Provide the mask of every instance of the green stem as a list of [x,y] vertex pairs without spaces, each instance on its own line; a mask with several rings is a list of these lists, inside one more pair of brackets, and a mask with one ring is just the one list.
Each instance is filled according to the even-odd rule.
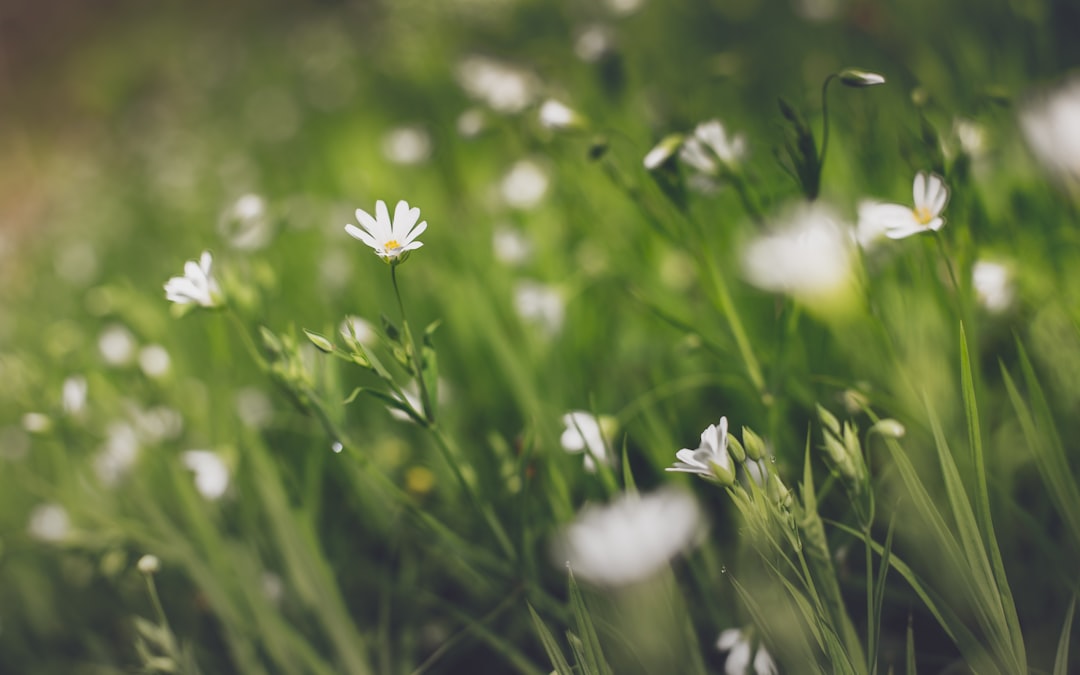
[[414,376],[419,388],[423,415],[430,425],[434,423],[434,415],[429,396],[423,375],[421,363],[421,354],[413,337],[406,315],[396,275],[397,264],[390,264],[392,282],[401,318],[406,341],[411,352],[409,360]]
[[759,364],[754,354],[748,338],[724,278],[718,273],[714,265],[709,264],[708,260],[704,259],[704,247],[700,254],[701,259],[700,264],[704,267],[716,299],[727,321],[745,365],[749,378],[763,401],[767,398],[767,391],[764,378]]
[[934,230],[933,234],[938,245],[939,251],[946,265],[950,279],[957,294],[958,300],[961,292],[953,267],[951,258],[948,253],[940,231]]
[[819,184],[821,174],[823,170],[829,138],[828,107],[827,98],[827,89],[832,80],[836,77],[836,73],[832,73],[823,82],[821,95],[822,101],[823,128],[822,133],[822,144],[818,159],[818,172]]

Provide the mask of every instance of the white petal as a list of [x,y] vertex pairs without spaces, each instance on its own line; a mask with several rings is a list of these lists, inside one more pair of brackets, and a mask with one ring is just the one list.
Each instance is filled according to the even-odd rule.
[[927,206],[932,214],[939,215],[944,208],[947,202],[949,193],[947,187],[939,176],[932,174],[928,179],[928,185],[926,197],[927,201]]
[[393,220],[392,233],[394,238],[400,241],[409,231],[419,218],[420,208],[410,208],[406,201],[400,200],[396,206]]
[[380,222],[374,218],[368,213],[362,209],[357,209],[355,213],[360,226],[370,234],[376,240],[384,241],[389,238],[390,232],[388,227],[384,228]]
[[914,221],[911,225],[894,227],[890,227],[885,234],[891,239],[902,239],[912,235],[926,231],[926,227]]
[[345,227],[347,233],[351,236],[362,241],[364,243],[370,247],[378,249],[380,245],[378,241],[365,231],[351,224],[347,224]]
[[916,209],[926,207],[927,178],[927,174],[923,172],[918,172],[915,177],[913,183],[913,198]]
[[376,218],[380,226],[387,235],[392,237],[392,221],[390,218],[388,208],[386,204],[383,200],[378,200],[376,204]]
[[408,232],[404,238],[399,240],[399,242],[405,245],[410,243],[426,230],[427,225],[426,221],[423,221],[409,232]]
[[698,461],[695,455],[696,451],[688,449],[681,449],[676,454],[677,459],[690,466],[703,468],[707,468],[707,466]]
[[731,628],[722,631],[718,638],[716,645],[717,650],[722,651],[727,651],[734,647],[739,642],[742,640],[742,631],[737,628]]

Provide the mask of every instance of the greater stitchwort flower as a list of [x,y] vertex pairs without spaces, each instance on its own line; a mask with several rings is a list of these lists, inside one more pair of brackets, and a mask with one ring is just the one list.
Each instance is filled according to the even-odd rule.
[[560,438],[561,445],[569,454],[585,453],[584,465],[587,471],[593,474],[596,470],[596,460],[610,465],[614,459],[610,455],[605,436],[609,437],[615,430],[613,420],[605,417],[599,418],[585,411],[573,411],[563,415],[562,420],[566,428]]
[[392,221],[385,201],[378,200],[376,204],[376,218],[361,209],[356,209],[356,215],[361,227],[349,224],[344,227],[347,233],[370,247],[389,264],[395,264],[405,261],[410,251],[420,248],[424,244],[415,239],[426,230],[427,224],[425,220],[416,225],[420,212],[419,208],[410,208],[407,202],[403,200],[397,203]]
[[683,448],[676,453],[678,461],[666,471],[693,473],[725,485],[733,484],[735,471],[732,459],[728,451],[728,423],[726,417],[722,417],[718,425],[710,425],[702,432],[699,447],[694,450]]
[[778,673],[777,666],[764,646],[759,644],[755,653],[750,635],[740,629],[733,628],[724,630],[719,636],[716,646],[718,650],[728,652],[724,671],[726,675],[774,675]]
[[197,305],[209,308],[220,306],[223,300],[221,291],[212,273],[212,257],[210,251],[203,251],[198,263],[194,261],[186,261],[184,268],[184,276],[172,277],[163,285],[168,300],[179,305]]
[[949,198],[949,190],[940,176],[919,172],[915,177],[913,187],[914,208],[896,204],[867,203],[860,206],[859,240],[865,243],[882,234],[892,239],[900,239],[923,232],[940,230],[946,222],[941,215]]
[[715,119],[700,123],[691,135],[686,138],[679,155],[680,159],[702,173],[716,175],[722,169],[733,169],[746,153],[746,144],[744,135],[740,133],[729,136],[721,122]]

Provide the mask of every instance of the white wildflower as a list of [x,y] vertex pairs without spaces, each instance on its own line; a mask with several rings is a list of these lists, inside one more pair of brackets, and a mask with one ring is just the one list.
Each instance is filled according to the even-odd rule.
[[720,634],[716,646],[718,650],[729,652],[725,664],[724,675],[778,675],[778,670],[776,664],[763,645],[759,644],[755,653],[749,634],[745,631],[733,628],[725,630]]
[[562,421],[566,428],[559,439],[563,449],[572,454],[584,453],[584,467],[590,473],[596,472],[596,460],[612,466],[614,457],[609,448],[609,444],[616,429],[614,419],[603,416],[599,418],[585,411],[573,411],[563,415]]
[[729,137],[723,125],[719,120],[714,119],[699,124],[691,135],[685,139],[679,154],[680,159],[702,173],[715,176],[722,169],[732,170],[746,154],[745,136],[741,133]]
[[430,134],[423,127],[412,125],[398,127],[388,132],[382,139],[382,147],[383,155],[391,162],[402,165],[415,165],[423,163],[430,157],[432,149],[432,142]]
[[693,450],[684,448],[676,453],[677,460],[675,464],[665,470],[673,472],[693,473],[725,485],[730,485],[734,481],[735,471],[732,458],[728,451],[728,422],[725,415],[718,424],[709,425],[701,434],[699,447]]
[[858,240],[870,242],[880,233],[892,239],[899,239],[923,232],[940,230],[946,222],[941,215],[948,201],[949,191],[942,178],[934,174],[919,172],[915,177],[913,185],[914,208],[896,204],[865,202],[860,206],[858,232]]
[[1001,263],[988,260],[979,260],[973,265],[972,276],[973,284],[979,303],[991,313],[1001,313],[1008,309],[1013,302],[1014,294],[1012,279],[1012,273],[1009,267]]
[[532,243],[526,234],[509,226],[500,226],[493,231],[493,248],[495,258],[506,265],[517,266],[527,261],[532,256]]
[[410,208],[407,201],[398,201],[392,221],[385,202],[379,199],[376,204],[376,217],[374,218],[362,209],[356,209],[356,215],[361,227],[350,224],[344,226],[347,233],[370,247],[388,263],[393,264],[404,261],[410,251],[420,248],[424,244],[415,239],[426,230],[427,225],[426,221],[416,224],[420,214],[419,208]]
[[1047,170],[1061,178],[1080,179],[1080,75],[1075,75],[1052,90],[1044,91],[1031,96],[1021,108],[1019,123],[1022,131],[1032,152]]
[[223,298],[217,282],[212,273],[212,254],[208,251],[204,251],[201,255],[199,261],[186,261],[184,268],[184,276],[170,278],[164,286],[166,298],[170,301],[179,305],[193,304],[209,308],[219,306],[222,302]]
[[552,130],[562,130],[574,128],[579,128],[584,125],[584,120],[580,114],[563,103],[554,99],[546,99],[540,107],[538,115],[539,122],[542,127]]
[[194,472],[194,479],[196,488],[203,497],[212,501],[221,498],[228,488],[230,475],[228,467],[218,454],[208,450],[190,450],[183,453],[181,457],[183,464],[190,470]]
[[526,280],[516,283],[514,289],[514,307],[520,317],[527,322],[538,327],[544,336],[549,338],[558,334],[563,326],[565,315],[565,301],[562,295],[555,287],[532,281]]
[[265,199],[257,194],[250,193],[240,196],[221,216],[218,223],[218,233],[234,248],[245,251],[252,251],[260,249],[270,243],[273,233],[273,225],[268,215]]
[[70,530],[70,520],[66,509],[61,505],[54,503],[44,503],[37,506],[31,511],[28,524],[28,531],[32,537],[41,541],[56,543],[66,538]]
[[123,366],[131,363],[135,355],[136,346],[136,339],[129,329],[119,324],[110,324],[99,336],[98,345],[99,351],[106,363],[112,366]]
[[61,398],[63,411],[68,415],[77,416],[85,410],[87,400],[88,388],[88,383],[85,377],[81,375],[74,375],[65,379],[62,386],[62,394]]
[[530,209],[539,204],[546,194],[549,186],[549,179],[547,173],[537,162],[530,159],[522,159],[515,163],[505,175],[500,184],[500,191],[505,203],[514,208],[525,210]]
[[529,71],[482,56],[470,56],[463,60],[457,68],[457,78],[463,89],[472,97],[485,103],[494,110],[501,113],[516,113],[522,111],[534,100],[538,86],[537,78]]
[[162,346],[158,344],[150,344],[139,350],[138,357],[139,367],[146,376],[152,378],[159,378],[165,376],[169,371],[171,367],[171,359],[167,350]]

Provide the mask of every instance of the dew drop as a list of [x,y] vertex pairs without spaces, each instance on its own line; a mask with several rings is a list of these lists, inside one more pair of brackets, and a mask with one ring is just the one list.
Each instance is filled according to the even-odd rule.
[[340,441],[336,441],[332,443],[331,448],[334,453],[337,454],[341,453],[344,447]]
[[722,566],[720,571],[722,575],[727,573],[727,569],[726,566]]

